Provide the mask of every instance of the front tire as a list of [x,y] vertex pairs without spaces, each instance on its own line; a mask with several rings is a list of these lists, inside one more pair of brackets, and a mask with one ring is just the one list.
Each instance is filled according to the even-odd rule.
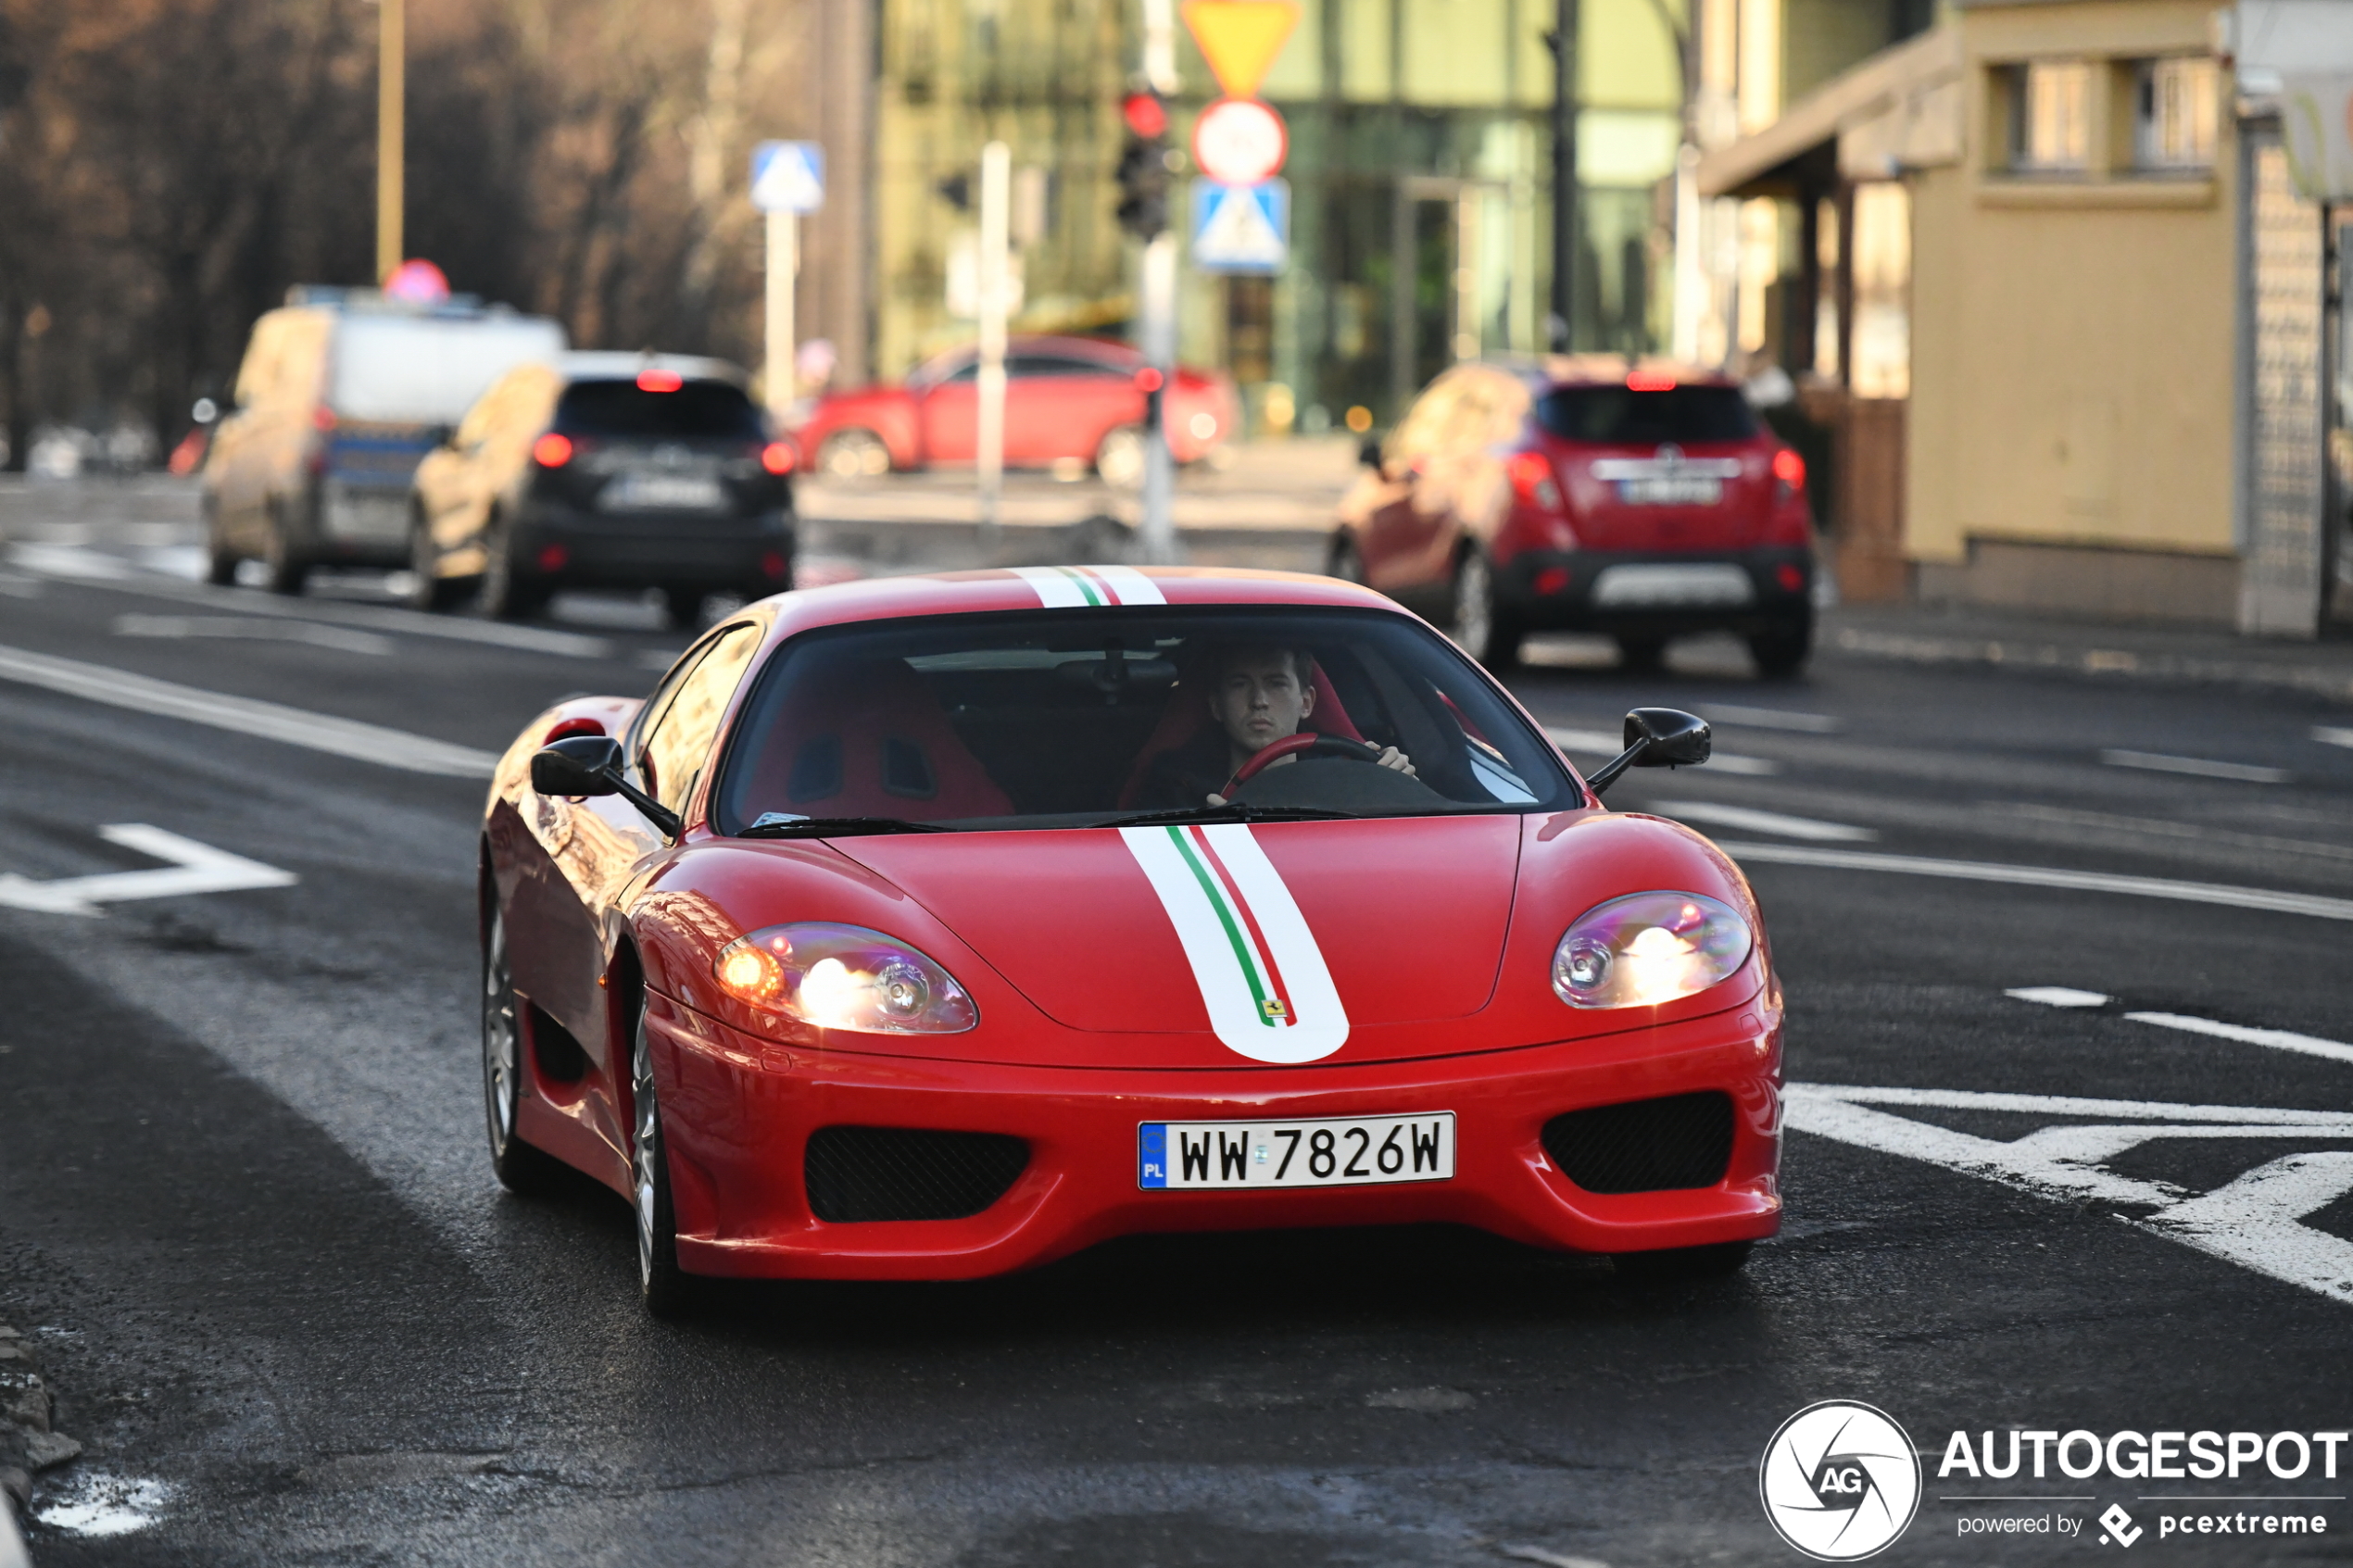
[[1341,581],[1361,585],[1365,583],[1365,568],[1360,549],[1351,535],[1343,534],[1333,545],[1327,565],[1327,575]]
[[1514,615],[1496,599],[1492,566],[1484,552],[1474,546],[1465,548],[1456,564],[1452,585],[1452,622],[1450,633],[1458,646],[1478,663],[1491,670],[1507,668],[1516,663],[1523,631]]
[[485,541],[486,562],[480,588],[479,608],[485,617],[505,621],[527,621],[536,616],[546,605],[549,592],[542,583],[522,574],[514,559],[511,535],[502,520],[494,518]]
[[502,1186],[519,1194],[541,1193],[553,1185],[562,1168],[558,1160],[521,1138],[516,1127],[526,1082],[519,1004],[508,959],[502,912],[494,911],[484,957],[483,1011],[483,1046],[485,1112],[493,1172]]
[[700,629],[706,596],[701,590],[673,587],[662,590],[665,619],[673,631],[690,632]]
[[207,528],[208,553],[205,581],[211,585],[224,587],[235,585],[242,558],[227,544],[216,500],[208,497],[203,508]]
[[449,611],[461,602],[470,584],[466,580],[439,576],[441,553],[423,516],[412,518],[410,535],[410,573],[414,580],[408,597],[412,608],[431,613]]
[[632,1206],[635,1216],[641,1296],[648,1312],[661,1319],[681,1315],[691,1306],[695,1281],[677,1264],[676,1224],[657,1093],[651,1068],[648,1012],[642,995],[636,1007],[632,1056]]

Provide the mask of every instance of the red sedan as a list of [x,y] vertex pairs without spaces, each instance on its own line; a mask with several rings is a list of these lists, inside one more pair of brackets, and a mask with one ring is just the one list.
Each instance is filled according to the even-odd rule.
[[[1123,345],[1079,337],[1039,336],[1012,339],[1006,359],[1005,460],[1010,467],[1045,468],[1071,463],[1088,465],[1112,483],[1133,484],[1142,477],[1146,364],[1140,353]],[[942,354],[916,369],[904,382],[827,395],[796,433],[821,474],[843,480],[975,461],[978,398],[976,350],[967,347]],[[1233,386],[1222,376],[1179,367],[1164,396],[1164,420],[1173,455],[1179,463],[1195,461],[1234,433],[1239,417]]]
[[1510,663],[1527,633],[1553,630],[1613,633],[1629,665],[1655,665],[1672,637],[1726,630],[1744,636],[1761,674],[1793,675],[1810,652],[1815,565],[1805,463],[1752,412],[1738,385],[1718,373],[1596,355],[1517,365],[1461,365],[1436,379],[1381,445],[1366,445],[1364,473],[1340,504],[1331,555],[1334,574],[1369,583],[1440,618],[1462,646],[1491,667]]
[[1288,574],[1067,567],[876,580],[776,596],[731,616],[686,653],[648,698],[573,698],[536,719],[500,762],[482,837],[485,1096],[495,1170],[520,1188],[569,1163],[632,1198],[648,1305],[674,1310],[697,1275],[937,1280],[1024,1269],[1127,1233],[1438,1222],[1466,1223],[1538,1247],[1617,1256],[1624,1270],[1722,1272],[1777,1229],[1782,1005],[1755,899],[1734,863],[1685,826],[1604,809],[1597,793],[1626,766],[1704,761],[1706,725],[1665,709],[1629,714],[1628,754],[1580,780],[1507,693],[1423,622],[1361,587]]

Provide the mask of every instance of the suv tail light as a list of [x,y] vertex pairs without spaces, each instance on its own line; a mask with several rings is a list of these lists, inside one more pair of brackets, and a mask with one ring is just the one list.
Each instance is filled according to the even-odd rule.
[[1551,463],[1541,452],[1522,450],[1511,454],[1505,463],[1516,498],[1519,503],[1556,516],[1564,510],[1561,493]]
[[757,450],[763,470],[773,475],[783,476],[790,473],[797,465],[798,455],[791,443],[781,440],[768,443]]
[[574,445],[571,439],[560,433],[550,432],[539,437],[532,446],[532,456],[535,464],[544,469],[560,469],[569,462],[574,452]]
[[1776,480],[1776,502],[1782,501],[1804,492],[1806,479],[1806,465],[1801,456],[1793,449],[1784,447],[1776,451],[1771,461],[1771,469]]

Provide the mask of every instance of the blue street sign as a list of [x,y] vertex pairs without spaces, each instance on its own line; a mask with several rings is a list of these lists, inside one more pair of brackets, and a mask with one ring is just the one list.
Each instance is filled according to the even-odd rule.
[[1191,255],[1194,265],[1206,272],[1271,274],[1281,271],[1288,259],[1290,197],[1288,182],[1278,178],[1246,186],[1231,186],[1197,179],[1191,185],[1192,229]]
[[824,153],[821,144],[809,142],[766,141],[755,145],[751,161],[750,195],[753,206],[761,211],[807,214],[823,208],[824,193]]

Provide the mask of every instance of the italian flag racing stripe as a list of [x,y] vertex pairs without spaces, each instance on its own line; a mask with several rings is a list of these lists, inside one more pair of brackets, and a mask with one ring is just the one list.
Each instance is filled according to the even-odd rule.
[[1337,1051],[1348,1037],[1349,1022],[1317,943],[1289,890],[1245,823],[1123,828],[1120,834],[1157,895],[1183,947],[1214,1030],[1227,1047],[1252,1060],[1285,1065],[1319,1060]]
[[1166,604],[1165,598],[1150,578],[1131,568],[1116,566],[1088,567],[1054,566],[1009,569],[1036,591],[1044,608]]

